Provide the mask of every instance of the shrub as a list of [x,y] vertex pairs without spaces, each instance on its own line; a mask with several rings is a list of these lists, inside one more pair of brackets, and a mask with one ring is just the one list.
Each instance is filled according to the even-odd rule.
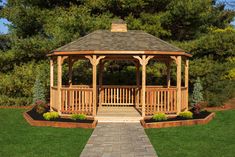
[[34,103],[39,100],[45,101],[45,89],[43,84],[41,80],[40,81],[40,77],[41,79],[40,74],[41,76],[40,72],[39,72],[36,78],[36,80],[34,84],[33,91],[33,103]]
[[178,116],[182,118],[191,119],[193,118],[193,113],[189,111],[183,111],[185,112],[180,112]]
[[167,117],[165,113],[157,113],[153,115],[152,119],[154,119],[156,121],[162,121],[167,120]]
[[203,89],[201,83],[199,76],[194,84],[194,86],[192,96],[192,106],[202,101],[203,101],[203,96],[202,91]]
[[51,120],[59,118],[59,114],[56,112],[47,112],[43,114],[44,119],[49,120]]
[[35,112],[39,113],[37,114],[42,114],[48,112],[49,110],[49,106],[43,101],[39,100],[35,102],[35,107],[34,108]]
[[85,120],[86,119],[86,115],[84,114],[72,114],[71,117],[71,119],[76,120]]
[[199,104],[195,104],[192,108],[191,110],[193,114],[199,114],[201,111],[201,105]]

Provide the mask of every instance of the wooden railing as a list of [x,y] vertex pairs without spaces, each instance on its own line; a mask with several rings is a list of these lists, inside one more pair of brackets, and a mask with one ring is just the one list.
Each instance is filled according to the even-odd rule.
[[102,106],[127,106],[134,105],[139,102],[139,91],[137,87],[138,86],[111,86],[105,85],[107,86],[101,86],[103,87],[99,88],[99,104]]
[[186,99],[187,101],[186,95],[187,97],[187,87],[182,87],[181,90],[181,111],[185,111],[183,110],[187,109],[187,105],[188,106]]
[[[91,86],[87,85],[74,85],[72,86],[63,86],[61,89],[61,113],[65,114],[78,113],[83,113],[88,115],[92,115],[93,111],[93,90]],[[105,85],[97,88],[97,98],[98,102],[97,103],[101,106],[134,106],[140,111],[142,110],[141,101],[141,87],[133,86],[118,86]],[[145,100],[146,98],[145,112],[146,116],[151,115],[158,112],[163,112],[167,114],[175,114],[177,111],[176,99],[177,91],[176,87],[171,87],[167,88],[162,86],[146,86],[146,95]],[[57,111],[59,110],[58,101],[58,92],[57,87],[51,87],[51,96],[52,100],[51,105],[52,108]],[[187,88],[183,87],[181,89],[181,111],[187,109]]]
[[92,88],[61,88],[61,101],[62,99],[61,113],[65,114],[78,113],[83,113],[88,115],[92,115],[93,108],[93,104],[92,95],[93,95]]
[[173,114],[177,112],[176,99],[176,88],[160,88],[152,86],[147,86],[146,89],[146,97],[145,114],[147,115],[151,115],[158,112],[163,112],[169,114]]
[[58,94],[57,87],[51,87],[51,104],[50,104],[52,109],[56,111],[60,110],[59,109],[58,102]]

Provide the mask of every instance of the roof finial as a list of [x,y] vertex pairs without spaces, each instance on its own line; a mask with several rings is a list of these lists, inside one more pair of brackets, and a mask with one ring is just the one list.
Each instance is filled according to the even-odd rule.
[[112,22],[111,28],[111,32],[127,32],[127,24],[121,19],[114,19]]

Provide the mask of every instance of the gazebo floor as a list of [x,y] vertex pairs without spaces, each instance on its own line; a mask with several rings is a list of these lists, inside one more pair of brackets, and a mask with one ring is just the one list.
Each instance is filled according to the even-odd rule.
[[128,107],[109,107],[103,106],[98,108],[97,116],[94,118],[98,120],[98,122],[139,122],[142,118],[140,113],[133,107],[132,106]]

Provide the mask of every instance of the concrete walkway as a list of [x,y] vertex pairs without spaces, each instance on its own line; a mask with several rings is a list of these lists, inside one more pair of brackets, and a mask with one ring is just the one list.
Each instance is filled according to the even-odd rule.
[[141,123],[99,123],[92,134],[85,147],[81,154],[81,157],[157,157],[156,153],[147,136],[143,128],[140,124]]

